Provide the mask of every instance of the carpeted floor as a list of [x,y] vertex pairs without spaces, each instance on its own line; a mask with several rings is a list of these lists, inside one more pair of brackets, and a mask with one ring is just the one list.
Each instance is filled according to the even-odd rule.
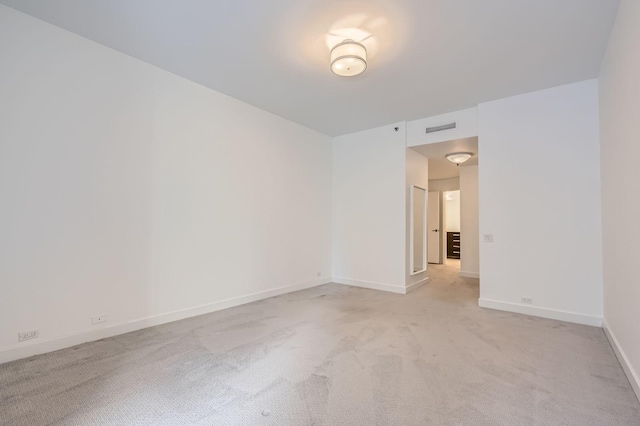
[[478,280],[459,278],[453,266],[430,267],[431,283],[406,296],[331,284],[19,361],[0,365],[0,425],[183,425],[425,425],[640,425],[640,406],[601,329],[477,308]]

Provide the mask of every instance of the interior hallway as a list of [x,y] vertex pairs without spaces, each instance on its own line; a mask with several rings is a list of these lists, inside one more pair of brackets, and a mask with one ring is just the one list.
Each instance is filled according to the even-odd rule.
[[428,265],[432,282],[407,296],[331,284],[51,353],[0,365],[0,423],[4,425],[171,424],[303,425],[308,424],[392,425],[411,424],[464,425],[562,424],[567,425],[640,425],[640,406],[602,330],[598,328],[477,308],[478,280],[458,277],[456,266]]

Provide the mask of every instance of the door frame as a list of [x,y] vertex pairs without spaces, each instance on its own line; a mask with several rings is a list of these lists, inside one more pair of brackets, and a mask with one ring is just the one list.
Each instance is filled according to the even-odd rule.
[[[438,193],[438,199],[439,203],[438,210],[438,226],[437,224],[438,232],[438,262],[427,262],[430,264],[444,264],[444,246],[443,235],[447,234],[442,232],[443,226],[444,210],[444,191],[428,191],[431,193]],[[428,232],[431,232],[430,228]]]
[[[413,276],[425,272],[427,269],[427,225],[428,189],[426,189],[416,185],[411,185],[410,196],[410,271],[410,275]],[[422,261],[423,267],[420,271],[414,271],[415,267],[414,250],[414,244],[415,240],[414,235],[414,190],[417,189],[424,191],[423,204],[422,232],[423,236],[423,247],[422,251],[423,263]]]

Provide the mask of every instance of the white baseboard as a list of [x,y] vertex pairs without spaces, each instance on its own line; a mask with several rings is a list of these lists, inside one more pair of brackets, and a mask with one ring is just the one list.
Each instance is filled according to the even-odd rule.
[[359,287],[390,292],[400,294],[406,294],[407,290],[405,286],[401,286],[390,284],[383,283],[349,279],[340,277],[333,277],[333,282],[335,283],[354,286]]
[[638,374],[634,369],[621,346],[619,344],[615,336],[615,335],[609,327],[605,319],[603,319],[603,329],[608,339],[610,344],[614,351],[635,393],[638,400],[640,401],[640,378]]
[[98,340],[146,328],[217,311],[288,293],[305,289],[332,282],[330,276],[311,281],[298,283],[291,285],[202,305],[179,310],[106,326],[98,329],[89,329],[68,335],[58,336],[43,340],[36,340],[24,342],[0,348],[0,363],[7,362],[74,346],[79,344]]
[[462,270],[458,273],[461,277],[474,278],[479,279],[480,277],[480,276],[479,272],[475,272],[463,271]]
[[411,284],[406,287],[406,294],[419,288],[423,286],[429,282],[431,277],[427,277],[415,283]]
[[565,311],[551,309],[521,304],[479,298],[477,303],[480,307],[534,316],[551,319],[575,323],[599,327],[602,327],[602,318],[600,317]]

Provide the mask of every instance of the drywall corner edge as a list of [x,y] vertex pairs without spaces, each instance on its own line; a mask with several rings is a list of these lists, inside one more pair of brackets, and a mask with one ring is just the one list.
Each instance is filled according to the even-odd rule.
[[478,298],[478,306],[491,309],[521,314],[556,320],[592,326],[598,327],[602,327],[602,317],[594,316],[572,312],[551,309],[539,307],[508,302],[499,301],[488,299]]
[[64,349],[84,343],[90,342],[176,321],[210,313],[281,295],[314,287],[332,282],[330,276],[314,280],[302,282],[269,290],[184,309],[125,322],[94,330],[85,331],[56,337],[42,341],[32,341],[0,348],[0,364],[50,352]]
[[619,344],[615,336],[615,335],[609,327],[605,318],[602,322],[602,327],[607,338],[615,354],[625,373],[632,388],[633,389],[638,400],[640,403],[640,377],[629,361],[624,351]]

